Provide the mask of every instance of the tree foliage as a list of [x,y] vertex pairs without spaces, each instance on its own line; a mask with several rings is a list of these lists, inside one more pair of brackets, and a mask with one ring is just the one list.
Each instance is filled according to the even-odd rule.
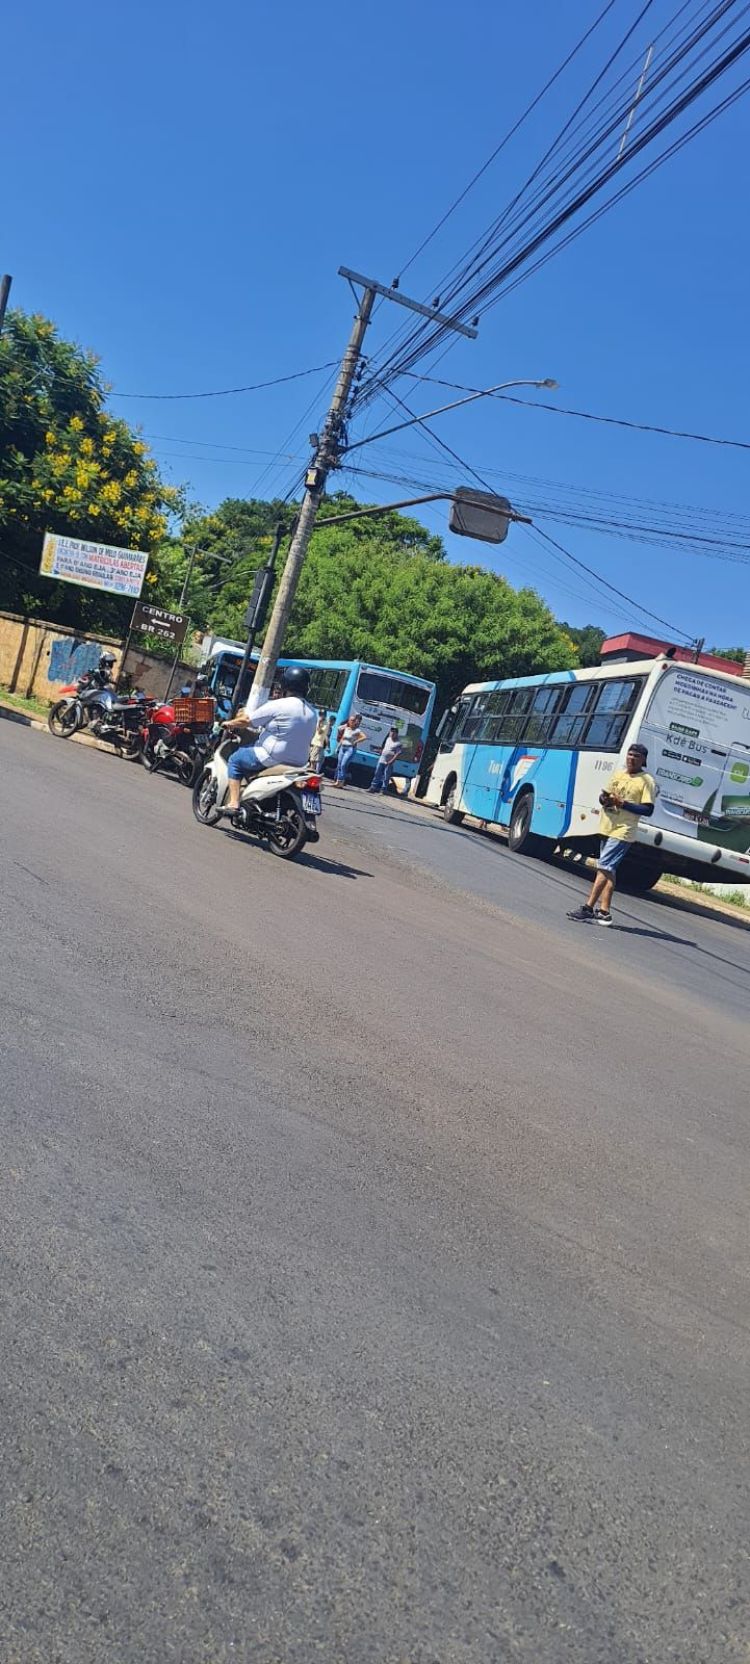
[[61,337],[50,320],[16,311],[7,315],[0,347],[0,604],[46,611],[49,616],[72,624],[119,628],[129,609],[129,602],[38,577],[38,567],[45,530],[150,551],[164,539],[169,513],[180,506],[179,493],[164,485],[146,445],[125,421],[112,417],[105,409],[106,388],[94,356]]
[[[469,680],[575,666],[578,658],[572,642],[534,590],[514,590],[505,579],[480,566],[457,566],[447,561],[442,542],[414,519],[395,513],[326,528],[325,518],[357,507],[354,500],[341,494],[327,500],[305,562],[287,634],[286,651],[306,657],[353,657],[427,676],[437,681],[441,702],[451,699]],[[266,561],[276,521],[285,514],[289,525],[295,511],[282,504],[229,499],[213,514],[193,522],[182,544],[163,549],[158,600],[173,605],[185,572],[190,540],[201,551],[188,601],[193,620],[233,639],[242,639],[244,614],[257,568]],[[234,562],[222,568],[219,555]]]
[[599,627],[592,624],[576,627],[564,622],[559,626],[572,641],[577,650],[580,667],[596,667],[600,661],[601,647],[607,636],[607,632]]

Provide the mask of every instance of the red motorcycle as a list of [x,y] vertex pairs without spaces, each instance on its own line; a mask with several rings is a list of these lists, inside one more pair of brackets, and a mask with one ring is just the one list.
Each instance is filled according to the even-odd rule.
[[141,731],[141,762],[150,773],[161,771],[175,774],[183,784],[191,786],[200,774],[210,747],[215,717],[215,699],[183,690],[175,701],[152,705]]

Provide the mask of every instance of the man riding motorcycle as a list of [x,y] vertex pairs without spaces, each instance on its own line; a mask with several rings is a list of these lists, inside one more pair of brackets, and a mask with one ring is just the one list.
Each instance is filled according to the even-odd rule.
[[99,688],[103,690],[112,687],[114,681],[113,668],[116,661],[114,653],[104,651],[100,656],[97,667],[86,673],[86,679],[89,686]]
[[260,732],[254,744],[242,746],[230,757],[228,764],[229,785],[227,802],[221,812],[228,815],[236,813],[240,806],[242,783],[249,775],[278,763],[291,767],[306,767],[311,741],[317,722],[317,712],[306,698],[310,680],[309,672],[300,667],[287,666],[281,674],[282,696],[272,699],[252,710],[247,707],[242,714],[224,723],[225,730],[229,731],[250,726]]

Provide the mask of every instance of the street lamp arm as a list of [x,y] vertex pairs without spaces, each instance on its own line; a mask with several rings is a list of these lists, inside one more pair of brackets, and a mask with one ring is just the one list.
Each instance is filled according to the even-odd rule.
[[345,449],[347,453],[409,427],[426,421],[436,416],[488,396],[492,396],[513,387],[528,387],[553,390],[559,385],[552,377],[541,380],[521,379],[507,381],[492,387],[474,392],[429,411],[415,416],[348,445]]
[[[376,516],[436,501],[452,500],[455,495],[455,490],[439,492],[383,505],[378,505],[330,516],[321,515],[318,526],[318,530],[352,520]],[[532,524],[531,519],[518,513],[514,509],[506,513],[506,518],[524,524]],[[467,498],[471,494],[466,492]]]

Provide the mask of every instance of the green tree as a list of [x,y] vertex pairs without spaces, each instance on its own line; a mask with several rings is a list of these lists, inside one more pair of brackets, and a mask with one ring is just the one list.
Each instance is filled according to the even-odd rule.
[[146,445],[125,421],[112,417],[105,408],[106,387],[94,356],[60,336],[50,320],[16,311],[9,313],[0,342],[0,605],[38,612],[74,626],[119,630],[132,608],[130,601],[39,577],[38,571],[43,535],[46,530],[152,552],[164,539],[169,515],[181,507],[180,493],[164,485]]
[[746,655],[748,650],[742,647],[724,648],[713,646],[706,650],[712,654],[744,665]]
[[593,667],[599,665],[601,648],[603,643],[607,637],[607,632],[592,624],[580,627],[575,627],[564,622],[559,626],[572,641],[577,649],[579,662],[581,667]]

